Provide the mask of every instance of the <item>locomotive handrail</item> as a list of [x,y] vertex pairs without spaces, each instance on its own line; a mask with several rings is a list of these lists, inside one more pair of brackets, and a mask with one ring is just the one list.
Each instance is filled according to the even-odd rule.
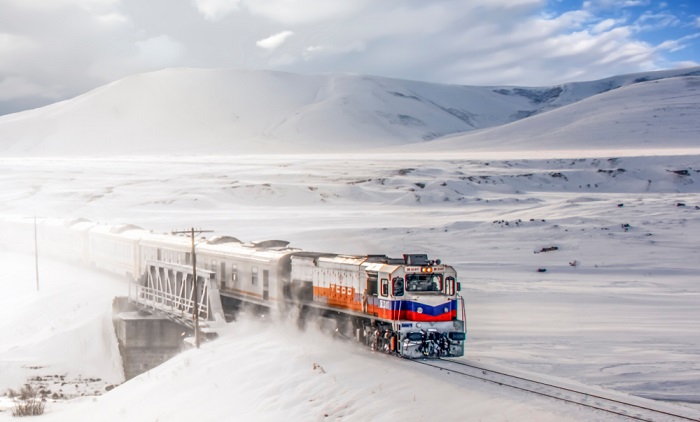
[[[467,323],[466,313],[465,300],[463,296],[459,295],[458,294],[458,299],[461,304],[462,319],[460,320],[463,321],[465,324],[466,327],[466,321]],[[459,316],[458,319],[459,321]]]

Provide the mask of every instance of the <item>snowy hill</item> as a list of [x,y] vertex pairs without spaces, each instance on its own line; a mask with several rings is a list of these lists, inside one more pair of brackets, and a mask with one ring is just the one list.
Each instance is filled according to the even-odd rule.
[[431,143],[431,150],[435,151],[552,150],[578,149],[601,150],[624,149],[651,149],[700,148],[700,76],[686,76],[638,83],[600,94],[545,113],[495,128],[453,136]]
[[[604,92],[610,107],[647,101],[646,94],[659,109],[676,104],[676,98],[663,95],[666,90],[650,91],[635,87],[648,86],[650,81],[686,75],[682,82],[658,83],[675,91],[692,84],[700,68],[620,76],[599,81],[540,88],[455,86],[355,75],[308,76],[266,71],[172,69],[128,77],[69,100],[38,109],[0,117],[0,151],[4,156],[97,155],[163,154],[226,154],[237,153],[357,151],[361,149],[421,143],[447,135],[504,125],[534,115],[538,118],[532,127],[548,128],[539,131],[551,144],[569,138],[568,131],[587,124],[586,120],[572,123],[562,119],[597,111],[602,104],[590,101],[571,112],[553,116],[548,112]],[[480,134],[482,141],[469,141],[455,146],[478,144],[498,149],[513,145],[512,136],[507,130],[502,136]],[[658,123],[658,131],[665,131],[665,123],[696,124],[692,118],[676,114],[677,108],[667,112],[679,118],[675,122]],[[691,90],[685,98],[697,114],[697,90]],[[601,123],[615,127],[615,121],[594,120],[600,130],[608,131]],[[695,126],[680,130],[697,131]],[[615,89],[631,85],[628,90]]]

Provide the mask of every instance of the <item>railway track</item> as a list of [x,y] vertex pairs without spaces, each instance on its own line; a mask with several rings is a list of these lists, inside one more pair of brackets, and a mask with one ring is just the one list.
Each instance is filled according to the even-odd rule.
[[463,376],[473,378],[527,392],[621,416],[633,420],[652,422],[675,422],[700,421],[700,412],[690,409],[675,406],[640,398],[621,396],[616,397],[614,393],[607,394],[603,391],[584,391],[584,386],[579,389],[568,386],[558,385],[549,381],[540,381],[476,365],[470,363],[443,359],[436,360],[414,360],[413,362]]

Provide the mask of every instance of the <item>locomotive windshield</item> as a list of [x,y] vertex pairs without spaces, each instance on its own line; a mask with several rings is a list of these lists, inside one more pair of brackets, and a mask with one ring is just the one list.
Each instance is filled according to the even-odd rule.
[[406,291],[411,292],[420,292],[441,291],[442,289],[443,278],[442,274],[431,274],[405,274],[406,282]]

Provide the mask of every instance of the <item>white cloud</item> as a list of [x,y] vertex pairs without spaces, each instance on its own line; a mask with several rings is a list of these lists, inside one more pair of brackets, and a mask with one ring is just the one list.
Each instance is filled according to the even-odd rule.
[[650,4],[650,0],[627,0],[622,4],[626,7],[634,7],[647,6]]
[[17,7],[39,11],[49,11],[71,7],[78,7],[85,10],[103,10],[112,8],[118,4],[121,0],[52,0],[48,1],[44,0],[3,0],[14,5]]
[[193,0],[196,8],[207,20],[216,21],[221,19],[227,15],[240,9],[240,0]]
[[271,51],[276,49],[286,41],[290,36],[295,34],[291,31],[283,31],[256,42],[256,45],[261,48]]
[[130,19],[126,16],[120,13],[116,12],[108,12],[110,13],[101,14],[96,16],[96,20],[102,24],[106,26],[110,26],[112,27],[121,25],[129,23]]
[[302,54],[305,59],[308,60],[314,57],[315,55],[323,53],[325,49],[322,45],[312,45],[314,46],[309,46],[305,48]]
[[680,24],[680,20],[673,14],[665,12],[654,13],[650,12],[645,12],[636,20],[635,25],[638,30],[643,31],[656,30],[676,26]]
[[648,6],[651,2],[651,0],[590,0],[584,2],[584,8],[590,9],[594,8],[605,9],[616,9],[632,7],[639,7]]
[[150,71],[178,65],[178,62],[186,52],[186,48],[179,42],[165,35],[161,35],[134,42],[126,55],[112,56],[96,61],[90,66],[88,73],[93,77],[105,80],[114,80],[135,73]]
[[251,14],[262,16],[284,24],[295,24],[310,23],[337,19],[351,15],[363,9],[371,0],[324,0],[320,1],[316,0],[247,0],[245,3]]
[[169,65],[174,63],[181,57],[184,52],[184,48],[182,44],[165,35],[161,35],[140,41],[135,43],[138,50],[137,60],[145,64],[153,66]]
[[10,100],[30,96],[46,96],[47,93],[44,87],[38,84],[29,81],[22,77],[15,76],[11,76],[0,80],[0,100]]
[[608,31],[614,27],[617,23],[618,22],[614,19],[605,19],[591,28],[591,33],[594,34],[599,34]]
[[[271,69],[302,73],[352,73],[449,83],[499,85],[546,85],[673,66],[663,58],[698,44],[695,38],[680,39],[700,26],[700,18],[671,14],[675,7],[660,8],[656,2],[643,9],[637,0],[588,0],[577,10],[562,0],[552,9],[552,0],[223,0],[191,0],[183,2],[128,0],[0,0],[0,80],[16,75],[48,90],[61,86],[65,96],[76,95],[129,74],[176,66]],[[672,26],[683,34],[661,45],[641,41],[649,32]],[[567,6],[567,13],[556,12]]]
[[695,39],[700,38],[700,32],[695,34],[690,35],[674,40],[668,40],[663,42],[657,46],[657,49],[662,50],[668,50],[672,52],[678,51],[688,47],[688,41]]
[[21,61],[23,57],[28,57],[39,48],[37,44],[29,38],[13,34],[0,33],[0,71],[18,71],[15,68],[18,60]]
[[35,46],[35,43],[30,39],[24,36],[17,35],[8,33],[0,33],[0,58],[6,55],[15,53],[21,51],[25,51]]

